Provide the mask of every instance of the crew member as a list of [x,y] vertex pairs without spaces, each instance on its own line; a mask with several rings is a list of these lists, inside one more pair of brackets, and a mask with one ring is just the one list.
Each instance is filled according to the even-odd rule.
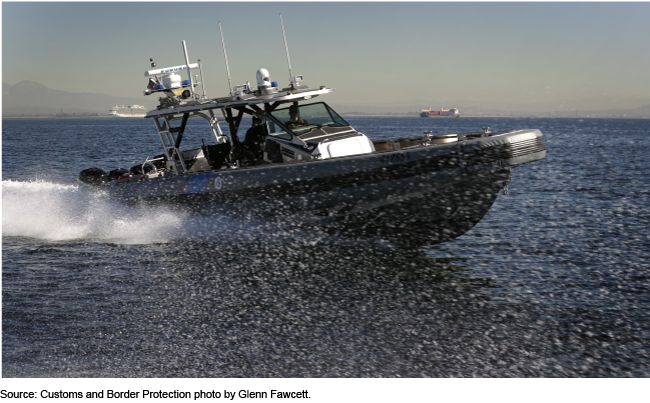
[[308,121],[300,117],[299,110],[298,106],[292,105],[289,109],[290,118],[285,124],[289,129],[293,129],[309,125]]
[[262,125],[262,120],[256,116],[253,119],[253,125],[247,130],[243,144],[244,157],[247,165],[250,166],[258,165],[263,163],[263,155],[265,142],[267,135],[266,125]]

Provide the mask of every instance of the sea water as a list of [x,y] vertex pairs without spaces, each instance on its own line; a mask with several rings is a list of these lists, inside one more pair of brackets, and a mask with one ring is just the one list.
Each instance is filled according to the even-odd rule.
[[[128,168],[162,152],[153,124],[146,119],[46,119],[2,120],[2,376],[11,377],[648,377],[650,371],[650,120],[612,119],[418,118],[348,118],[351,124],[374,139],[472,131],[491,126],[492,130],[539,128],[544,133],[548,150],[546,159],[515,168],[508,195],[500,195],[490,212],[475,228],[454,241],[415,249],[380,241],[341,238],[311,231],[294,231],[260,222],[240,222],[222,217],[200,217],[163,207],[149,208],[125,206],[76,186],[76,175],[85,167]],[[186,139],[192,146],[211,139],[191,124]]]

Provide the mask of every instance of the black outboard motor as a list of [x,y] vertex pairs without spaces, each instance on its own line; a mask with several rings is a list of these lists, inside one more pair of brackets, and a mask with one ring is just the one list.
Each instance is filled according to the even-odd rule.
[[122,168],[117,168],[119,169],[114,169],[108,172],[107,176],[107,180],[110,181],[115,180],[124,175],[129,173],[129,170]]
[[83,170],[79,173],[78,180],[81,183],[93,186],[103,186],[108,180],[106,173],[102,169],[95,167]]
[[130,170],[130,173],[134,175],[139,175],[152,173],[156,171],[155,167],[152,163],[148,162],[146,163],[133,166]]
[[161,154],[153,157],[151,161],[156,168],[160,170],[166,168],[166,163],[168,159],[166,155],[165,154]]

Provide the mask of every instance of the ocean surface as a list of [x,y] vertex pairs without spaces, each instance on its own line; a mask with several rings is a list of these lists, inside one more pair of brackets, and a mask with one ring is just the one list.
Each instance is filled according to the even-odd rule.
[[[514,169],[508,195],[500,195],[490,212],[473,230],[451,242],[413,249],[381,241],[346,239],[314,232],[273,228],[258,222],[237,222],[221,217],[201,218],[163,208],[126,207],[76,187],[77,172],[88,167],[127,168],[163,152],[152,122],[144,119],[58,119],[2,120],[2,377],[611,377],[650,377],[650,120],[471,118],[446,119],[349,117],[349,122],[374,139],[419,135],[428,129],[435,133],[539,127],[544,133],[548,150],[546,159]],[[192,125],[190,138],[199,146],[202,132]]]

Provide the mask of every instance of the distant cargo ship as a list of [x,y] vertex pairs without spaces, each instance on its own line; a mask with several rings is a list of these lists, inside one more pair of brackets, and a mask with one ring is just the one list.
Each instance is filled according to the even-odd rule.
[[432,111],[430,107],[429,109],[422,109],[420,112],[420,116],[423,117],[458,117],[460,116],[459,112],[457,108],[452,108],[448,110],[441,109],[440,111]]
[[140,105],[132,105],[126,106],[122,105],[118,105],[111,108],[109,112],[109,116],[114,117],[140,117],[144,118],[147,111],[145,107]]

